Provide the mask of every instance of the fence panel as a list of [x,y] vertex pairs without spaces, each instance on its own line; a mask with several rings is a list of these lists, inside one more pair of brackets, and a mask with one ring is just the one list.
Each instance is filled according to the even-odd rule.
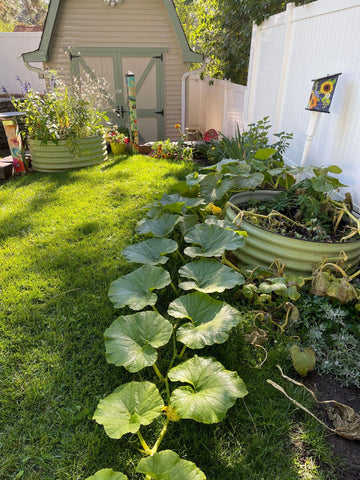
[[354,202],[360,209],[360,90],[358,86],[360,79],[360,0],[319,0],[313,3],[297,7],[288,3],[286,12],[271,17],[261,25],[253,28],[248,83],[248,92],[245,104],[245,113],[246,123],[256,121],[268,115],[273,126],[273,133],[281,131],[294,132],[294,138],[287,153],[288,161],[295,164],[300,163],[306,138],[306,133],[311,113],[305,109],[309,99],[313,79],[324,77],[328,74],[342,73],[338,82],[329,114],[321,114],[318,128],[311,144],[306,164],[321,165],[338,164],[343,170],[341,180],[350,187]]
[[[17,76],[24,82],[29,82],[34,90],[44,91],[45,87],[44,79],[39,79],[38,73],[28,70],[20,57],[22,53],[38,49],[41,37],[41,32],[0,32],[0,88],[5,87],[10,94],[22,93],[21,85],[17,80]],[[33,64],[41,69],[43,64]]]
[[246,87],[232,83],[226,80],[215,80],[210,83],[208,78],[201,80],[199,75],[190,75],[188,80],[187,93],[186,118],[186,126],[192,129],[199,130],[203,134],[208,130],[213,128],[227,136],[231,136],[235,134],[237,124],[242,130],[243,126],[243,120],[244,102]]

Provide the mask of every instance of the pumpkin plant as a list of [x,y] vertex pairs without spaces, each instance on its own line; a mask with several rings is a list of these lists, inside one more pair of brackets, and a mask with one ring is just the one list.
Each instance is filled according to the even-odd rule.
[[[116,308],[127,308],[135,313],[120,314],[104,333],[107,362],[137,374],[146,368],[153,368],[154,381],[133,381],[121,385],[100,401],[94,415],[95,421],[103,426],[108,436],[117,440],[128,434],[137,435],[144,457],[135,468],[146,479],[163,479],[202,480],[207,477],[194,463],[182,459],[172,450],[158,451],[170,423],[188,419],[207,424],[220,423],[237,399],[247,395],[246,386],[236,371],[229,371],[213,357],[204,357],[196,353],[201,349],[226,342],[231,330],[243,321],[243,314],[233,306],[210,295],[236,288],[245,282],[244,275],[226,265],[225,251],[244,246],[244,239],[234,225],[210,215],[204,223],[198,222],[206,216],[204,199],[173,194],[167,195],[147,207],[147,216],[139,222],[136,231],[141,241],[124,249],[122,253],[129,262],[141,265],[111,283],[108,296]],[[144,429],[163,414],[164,418],[162,429],[157,439],[151,444],[143,434]],[[128,477],[122,473],[105,467],[87,480],[124,480]],[[177,283],[166,269],[169,256],[177,254],[183,263],[175,277],[181,279]],[[157,291],[172,289],[176,296],[165,309],[159,306]],[[170,359],[166,367],[159,360],[159,348],[168,350],[165,357]]]
[[[276,325],[282,332],[298,315],[298,309],[294,304],[300,295],[299,291],[307,279],[300,276],[285,276],[279,261],[268,268],[241,268],[232,264],[227,252],[244,247],[246,233],[238,230],[235,224],[221,218],[223,206],[232,189],[253,189],[265,182],[277,185],[295,182],[294,173],[300,170],[276,164],[276,148],[257,148],[248,161],[224,159],[217,164],[188,175],[173,194],[166,194],[145,208],[147,214],[136,226],[136,243],[123,249],[124,258],[135,265],[134,270],[112,282],[109,289],[109,297],[115,308],[124,309],[105,332],[106,361],[137,375],[136,380],[121,385],[100,401],[94,415],[95,421],[103,426],[108,436],[117,440],[128,434],[137,435],[143,457],[134,470],[146,479],[171,480],[203,480],[207,477],[194,463],[180,458],[176,452],[169,450],[159,450],[170,423],[186,419],[208,424],[221,422],[235,402],[247,394],[246,386],[236,371],[229,371],[214,357],[202,356],[200,350],[223,344],[228,340],[231,330],[247,319],[247,315],[221,299],[223,291],[231,292],[225,298],[243,299],[257,309],[253,314]],[[105,467],[87,480],[126,480],[125,474]],[[325,170],[317,169],[312,184],[317,191],[325,193],[329,187],[329,182],[322,182],[334,168]],[[150,442],[144,433],[145,428],[162,415],[162,427],[158,437]],[[254,328],[248,340],[254,346],[263,346],[268,332],[256,326],[254,321]],[[153,379],[138,381],[145,369],[152,369]]]

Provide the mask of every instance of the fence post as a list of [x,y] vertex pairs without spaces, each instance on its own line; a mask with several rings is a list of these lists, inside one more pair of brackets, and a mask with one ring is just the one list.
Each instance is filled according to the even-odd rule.
[[250,123],[254,120],[253,117],[255,94],[258,74],[259,60],[261,49],[261,30],[254,21],[252,31],[252,36],[250,52],[250,61],[248,75],[247,88],[245,97],[244,120],[244,126]]
[[291,54],[293,42],[293,18],[295,3],[288,3],[286,9],[285,20],[284,49],[277,93],[277,97],[275,115],[274,119],[272,119],[273,127],[273,133],[279,132],[281,129],[282,120],[286,97],[286,92],[288,83],[290,68]]

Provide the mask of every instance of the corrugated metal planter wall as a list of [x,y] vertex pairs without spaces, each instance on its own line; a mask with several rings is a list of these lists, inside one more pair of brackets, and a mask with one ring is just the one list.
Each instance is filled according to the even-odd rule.
[[76,156],[72,153],[66,140],[61,140],[56,144],[50,141],[45,145],[38,140],[29,140],[29,145],[32,167],[35,171],[42,172],[55,172],[77,168],[85,167],[95,165],[100,163],[107,159],[107,151],[105,139],[101,136],[91,136],[93,137],[82,138],[77,140],[77,144],[79,148],[79,152]]
[[[347,266],[352,267],[357,266],[360,260],[360,240],[348,242],[331,242],[333,243],[311,241],[292,238],[273,232],[253,224],[243,219],[239,227],[241,230],[245,230],[249,236],[245,238],[245,247],[233,252],[233,253],[243,264],[269,266],[275,259],[279,259],[285,263],[287,274],[298,274],[309,275],[313,272],[313,267],[316,266],[325,259],[334,262],[338,259],[341,252],[345,253],[347,257]],[[258,201],[270,198],[279,193],[278,191],[265,191],[260,190],[252,192],[243,192],[236,194],[230,198],[229,203],[244,209],[251,197]],[[237,214],[228,204],[225,213],[227,219],[233,222]]]

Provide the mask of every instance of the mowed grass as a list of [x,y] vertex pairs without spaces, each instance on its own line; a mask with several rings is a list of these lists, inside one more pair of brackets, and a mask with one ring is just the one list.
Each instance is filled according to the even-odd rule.
[[[102,467],[124,472],[130,480],[142,478],[133,472],[141,456],[136,436],[126,435],[120,440],[109,439],[102,428],[92,420],[99,399],[112,392],[118,385],[131,380],[152,379],[150,368],[134,375],[105,362],[103,332],[119,314],[109,300],[107,294],[110,282],[134,269],[121,256],[122,249],[133,242],[136,223],[144,214],[140,208],[168,190],[193,167],[188,165],[136,156],[115,158],[101,166],[59,174],[34,174],[14,179],[0,187],[0,480],[53,480],[84,480]],[[263,358],[262,352],[244,342],[244,332],[249,327],[245,324],[235,328],[226,344],[205,349],[199,354],[215,357],[231,370],[237,370],[246,383],[249,393],[243,400],[238,400],[221,424],[205,425],[186,420],[171,425],[161,447],[173,449],[183,458],[196,463],[206,474],[208,480],[335,480],[322,428],[265,381],[270,378],[284,385],[289,393],[310,409],[314,406],[301,389],[284,384],[275,365],[290,366],[286,338],[274,331],[267,346],[269,356],[262,368],[256,368]],[[161,427],[161,417],[142,432],[151,445]],[[169,294],[165,292],[159,295],[163,311],[169,300]]]
[[111,282],[132,268],[121,256],[122,248],[131,243],[136,223],[144,214],[140,208],[166,191],[190,170],[191,166],[137,156],[86,169],[56,174],[34,174],[14,179],[0,187],[0,479],[82,479],[103,464],[117,464],[119,452],[91,419],[100,396],[113,390],[121,382],[122,371],[105,364],[103,332],[118,314],[108,299],[107,292]]

